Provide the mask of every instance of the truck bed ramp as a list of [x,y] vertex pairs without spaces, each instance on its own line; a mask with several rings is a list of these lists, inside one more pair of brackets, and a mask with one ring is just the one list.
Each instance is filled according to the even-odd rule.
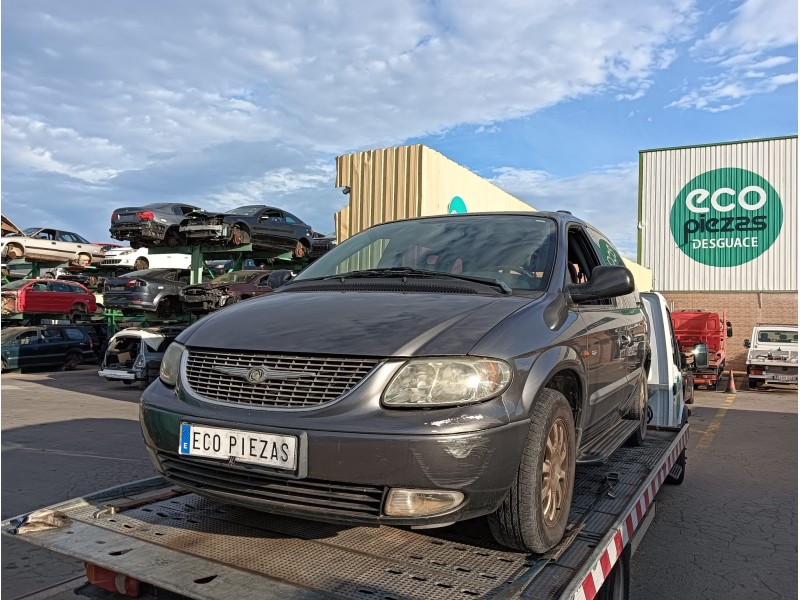
[[688,425],[679,430],[649,431],[644,447],[619,449],[604,466],[578,466],[569,528],[564,542],[544,557],[506,550],[495,543],[483,518],[440,529],[418,530],[387,527],[348,527],[277,516],[215,501],[176,488],[161,476],[110,489],[2,522],[2,533],[167,590],[196,599],[236,598],[240,600],[341,598],[355,600],[375,600],[479,598],[593,598],[645,516],[657,492],[687,442]]

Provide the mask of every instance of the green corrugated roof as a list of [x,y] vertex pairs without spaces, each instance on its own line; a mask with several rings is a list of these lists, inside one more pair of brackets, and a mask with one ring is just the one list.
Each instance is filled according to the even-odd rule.
[[795,139],[799,136],[795,135],[791,135],[774,137],[751,139],[730,141],[705,144],[700,144],[680,146],[649,149],[639,151],[639,153],[673,150],[708,147],[747,143],[770,141],[788,139]]

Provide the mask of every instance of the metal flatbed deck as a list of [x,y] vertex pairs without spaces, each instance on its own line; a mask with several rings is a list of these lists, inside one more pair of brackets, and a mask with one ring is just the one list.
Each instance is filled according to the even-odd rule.
[[[643,519],[659,488],[686,443],[688,425],[679,430],[649,431],[644,447],[619,449],[604,466],[578,467],[568,532],[564,543],[547,557],[509,551],[495,544],[483,518],[440,529],[416,530],[387,527],[346,527],[283,517],[216,502],[176,488],[159,476],[63,503],[2,523],[2,533],[192,598],[285,599],[341,598],[363,600],[482,598],[592,598]],[[26,516],[29,523],[14,530]]]

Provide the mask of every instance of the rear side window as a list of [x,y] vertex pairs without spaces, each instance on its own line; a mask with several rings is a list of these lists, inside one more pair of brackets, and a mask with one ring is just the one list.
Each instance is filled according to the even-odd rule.
[[54,281],[49,283],[49,287],[50,291],[57,292],[65,292],[69,293],[74,291],[73,286],[63,282]]
[[61,341],[63,338],[60,330],[56,329],[45,329],[42,333],[45,341]]
[[84,331],[74,328],[68,328],[63,330],[65,331],[66,335],[70,340],[74,340],[81,341],[85,339],[85,335]]

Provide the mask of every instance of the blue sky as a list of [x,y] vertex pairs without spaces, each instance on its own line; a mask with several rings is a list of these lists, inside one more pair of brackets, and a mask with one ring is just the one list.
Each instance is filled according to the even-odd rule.
[[281,2],[191,0],[120,2],[96,0],[2,2],[2,212],[22,227],[41,225],[69,229],[97,241],[108,240],[109,219],[114,207],[163,201],[184,201],[214,210],[261,202],[286,208],[320,231],[333,230],[333,215],[347,200],[334,186],[335,155],[371,148],[423,142],[539,209],[568,209],[603,229],[629,257],[635,256],[638,150],[797,134],[797,4],[788,0],[674,1],[601,0],[578,2],[555,0],[485,2],[476,0],[381,2],[355,1]]

